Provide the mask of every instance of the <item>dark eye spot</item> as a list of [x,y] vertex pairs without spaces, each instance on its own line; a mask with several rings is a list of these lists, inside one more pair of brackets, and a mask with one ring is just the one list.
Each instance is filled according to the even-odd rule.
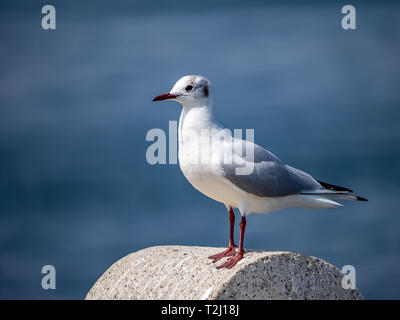
[[203,93],[205,97],[208,97],[209,93],[208,86],[205,86],[203,90]]
[[185,89],[186,91],[190,91],[194,88],[193,87],[192,85],[188,85]]

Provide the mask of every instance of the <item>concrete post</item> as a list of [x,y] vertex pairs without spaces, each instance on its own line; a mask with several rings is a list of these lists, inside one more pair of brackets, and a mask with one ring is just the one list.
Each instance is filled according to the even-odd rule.
[[247,250],[244,259],[231,269],[216,269],[216,265],[206,257],[223,250],[223,248],[172,246],[158,246],[144,249],[126,256],[113,264],[97,281],[87,295],[86,299],[183,299],[364,299],[358,290],[346,289],[342,288],[343,274],[336,268],[330,264],[318,258],[289,252],[272,252]]

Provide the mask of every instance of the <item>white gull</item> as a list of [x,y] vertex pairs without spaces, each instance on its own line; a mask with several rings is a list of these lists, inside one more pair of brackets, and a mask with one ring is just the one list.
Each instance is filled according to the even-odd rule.
[[[352,190],[313,179],[311,175],[283,163],[272,153],[250,141],[240,139],[233,136],[230,131],[222,127],[214,118],[212,101],[209,80],[201,76],[191,75],[180,79],[168,93],[157,96],[152,101],[173,100],[181,103],[183,107],[179,122],[178,136],[179,142],[179,165],[184,175],[195,188],[207,196],[224,204],[229,212],[230,230],[229,247],[224,251],[210,257],[215,262],[226,256],[233,256],[217,268],[232,268],[244,255],[243,242],[247,216],[251,213],[266,213],[288,207],[300,207],[309,209],[328,208],[335,208],[342,205],[331,199],[367,201],[366,199],[350,194]],[[237,253],[233,239],[234,223],[235,217],[232,209],[237,207],[241,215],[239,248]]]

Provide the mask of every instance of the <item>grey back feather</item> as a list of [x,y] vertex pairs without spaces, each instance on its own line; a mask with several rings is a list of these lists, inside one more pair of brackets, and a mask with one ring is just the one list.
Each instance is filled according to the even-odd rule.
[[[242,143],[245,145],[250,144],[254,145],[254,169],[251,174],[245,175],[237,175],[236,169],[244,166],[234,163],[228,164],[222,163],[222,168],[225,178],[241,189],[251,194],[261,197],[279,197],[298,194],[305,191],[309,191],[321,189],[322,187],[317,181],[308,174],[302,171],[284,164],[274,155],[260,146],[247,141],[235,139],[235,144]],[[243,159],[246,159],[241,152],[235,154]]]

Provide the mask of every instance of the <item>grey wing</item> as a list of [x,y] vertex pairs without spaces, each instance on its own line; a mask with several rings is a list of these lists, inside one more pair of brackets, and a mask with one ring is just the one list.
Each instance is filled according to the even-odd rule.
[[[323,188],[318,182],[308,174],[302,171],[284,164],[275,156],[271,153],[257,145],[254,144],[254,168],[250,174],[246,175],[238,175],[236,169],[244,166],[233,163],[221,165],[223,172],[225,178],[241,189],[251,194],[262,197],[279,197],[298,194],[304,191],[317,190]],[[246,158],[240,155],[242,159]]]

